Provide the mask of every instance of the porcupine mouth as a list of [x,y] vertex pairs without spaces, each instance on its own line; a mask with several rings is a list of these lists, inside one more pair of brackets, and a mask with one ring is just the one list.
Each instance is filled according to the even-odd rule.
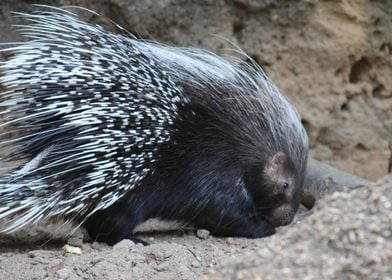
[[283,226],[286,225],[290,224],[293,220],[295,216],[295,211],[292,210],[291,207],[282,205],[274,209],[269,213],[263,216],[264,219],[268,222],[275,227]]

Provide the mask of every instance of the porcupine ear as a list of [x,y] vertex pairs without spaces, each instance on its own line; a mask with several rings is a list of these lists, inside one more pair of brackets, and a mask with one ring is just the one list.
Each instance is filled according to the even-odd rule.
[[283,174],[285,166],[287,162],[287,157],[285,153],[281,152],[277,152],[273,157],[268,160],[264,168],[264,172],[268,179],[272,181],[272,182],[276,182],[280,180],[279,179]]

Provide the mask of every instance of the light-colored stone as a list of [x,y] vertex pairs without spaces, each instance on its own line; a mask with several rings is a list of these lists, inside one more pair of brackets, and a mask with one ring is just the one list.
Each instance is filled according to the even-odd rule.
[[204,229],[198,229],[196,233],[197,237],[199,237],[201,239],[208,239],[210,236],[210,232],[208,230]]
[[57,277],[60,279],[65,280],[69,279],[71,275],[71,271],[69,269],[65,268],[61,269],[56,272]]

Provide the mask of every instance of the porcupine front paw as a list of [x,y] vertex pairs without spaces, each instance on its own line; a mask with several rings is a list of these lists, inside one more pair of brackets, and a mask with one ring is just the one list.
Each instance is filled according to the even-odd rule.
[[150,245],[149,243],[143,240],[130,235],[129,233],[129,229],[127,228],[122,227],[107,228],[106,229],[102,227],[98,228],[90,223],[86,223],[85,226],[89,235],[94,241],[103,242],[109,245],[110,246],[112,246],[121,241],[125,239],[131,240],[132,241],[136,244],[141,244],[145,246]]
[[258,223],[254,225],[254,229],[249,232],[249,236],[246,237],[251,238],[260,238],[270,236],[274,234],[276,232],[275,227],[274,227],[269,223],[266,221],[263,220]]
[[237,220],[232,220],[225,223],[222,223],[210,229],[213,235],[217,236],[226,237],[235,237],[256,238],[260,238],[270,236],[276,232],[275,228],[269,223],[263,220],[245,219],[240,220],[236,219]]
[[143,216],[141,212],[136,210],[129,204],[125,200],[109,208],[99,211],[90,216],[83,224],[91,238],[95,241],[104,242],[111,246],[125,239],[129,239],[135,243],[146,245],[150,245],[145,241],[131,235],[136,225],[137,225],[143,221]]

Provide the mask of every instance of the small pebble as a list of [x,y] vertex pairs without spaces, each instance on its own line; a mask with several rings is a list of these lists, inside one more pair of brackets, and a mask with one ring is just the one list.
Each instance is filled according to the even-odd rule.
[[71,271],[69,269],[65,268],[59,270],[56,272],[56,276],[57,275],[59,279],[61,279],[65,280],[69,278],[71,274]]
[[115,251],[120,250],[124,250],[124,249],[129,251],[135,244],[134,242],[128,239],[125,239],[115,244],[112,249]]
[[82,251],[86,252],[87,251],[91,251],[92,247],[91,249],[91,244],[87,243],[83,243],[80,247],[81,247]]
[[206,239],[210,236],[210,232],[208,230],[204,229],[198,229],[196,233],[197,237],[199,237],[201,239]]
[[82,252],[81,248],[68,245],[64,245],[62,249],[64,255],[67,254],[81,255],[82,253]]
[[102,249],[103,245],[100,243],[96,241],[95,240],[92,244],[91,242],[91,248],[95,250],[99,250]]
[[34,250],[29,252],[28,251],[28,256],[31,258],[36,258],[45,257],[49,257],[47,256],[51,253],[50,252],[43,250]]
[[163,262],[163,263],[158,264],[160,265],[156,265],[155,264],[154,269],[159,272],[165,271],[169,271],[171,268],[171,264],[167,262]]
[[193,261],[191,264],[191,266],[195,268],[199,268],[201,266],[199,262],[197,261]]
[[93,259],[92,259],[90,263],[91,263],[92,267],[93,266],[105,260],[104,259],[103,257],[97,257]]
[[77,247],[81,247],[81,246],[83,243],[83,236],[81,235],[75,235],[77,236],[73,236],[68,239],[67,244],[71,246]]
[[185,274],[184,275],[188,273],[189,273],[190,269],[185,265],[179,265],[176,269],[177,272],[181,274]]
[[232,237],[228,237],[227,239],[226,237],[226,243],[229,244],[233,244],[234,243],[234,239]]

